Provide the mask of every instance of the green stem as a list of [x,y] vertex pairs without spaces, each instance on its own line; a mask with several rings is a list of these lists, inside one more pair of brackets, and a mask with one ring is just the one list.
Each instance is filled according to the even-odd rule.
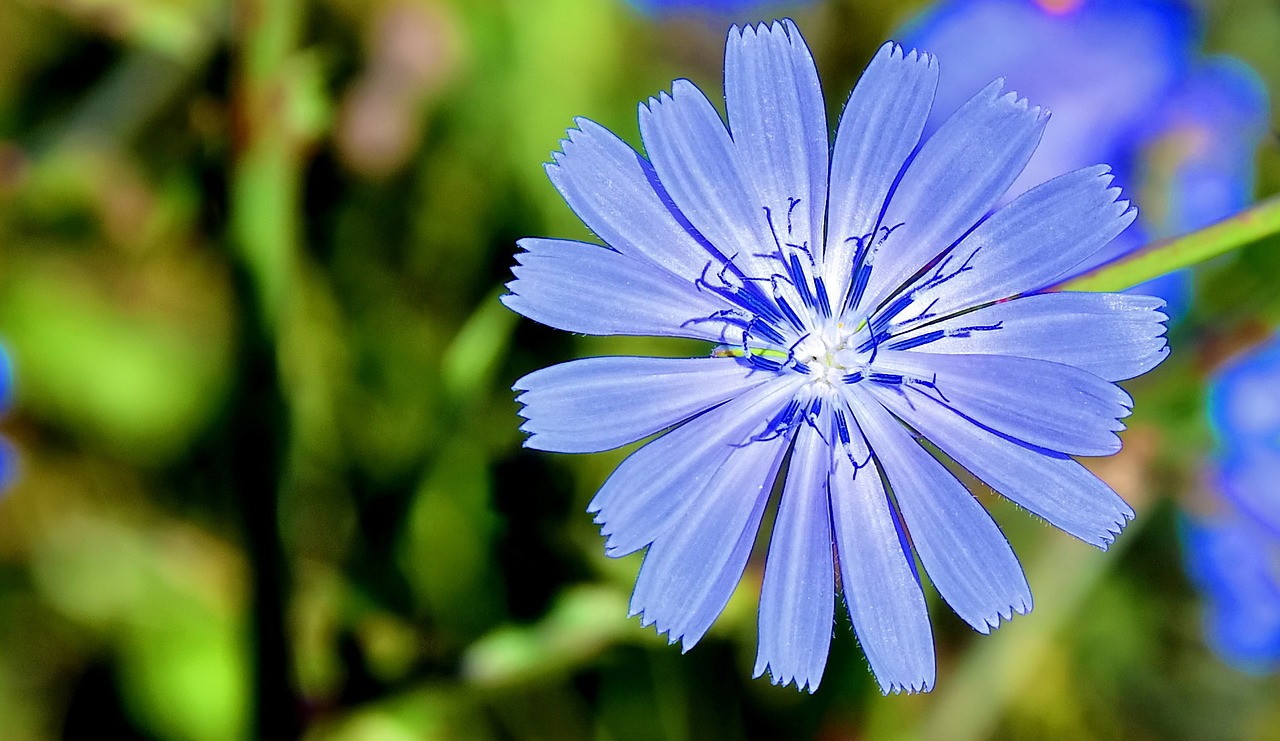
[[1119,260],[1104,265],[1056,286],[1057,290],[1101,292],[1121,291],[1182,268],[1190,267],[1269,236],[1280,234],[1280,196],[1274,196],[1246,210],[1203,229],[1181,236],[1155,242]]
[[277,346],[295,301],[299,273],[300,195],[303,151],[289,106],[298,93],[288,68],[294,57],[303,12],[299,0],[242,0],[237,3],[234,68],[234,157],[230,187],[230,240],[240,259],[241,301],[245,315],[242,328],[240,388],[231,425],[233,482],[239,501],[250,571],[251,621],[249,641],[253,655],[253,734],[255,738],[292,739],[301,735],[301,704],[293,679],[294,667],[286,615],[291,579],[280,530],[279,494],[290,443],[290,415],[281,383]]
[[289,293],[297,267],[296,244],[299,231],[299,195],[301,179],[301,149],[289,109],[294,95],[287,67],[295,51],[297,31],[301,26],[302,11],[298,0],[242,0],[237,7],[238,32],[236,96],[236,157],[232,187],[231,237],[248,269],[270,327],[275,328],[290,298]]

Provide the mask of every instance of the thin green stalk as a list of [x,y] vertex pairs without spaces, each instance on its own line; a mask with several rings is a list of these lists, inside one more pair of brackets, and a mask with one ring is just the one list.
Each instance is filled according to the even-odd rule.
[[239,257],[238,285],[243,309],[240,374],[230,429],[232,479],[242,518],[250,571],[251,609],[250,647],[253,656],[252,697],[253,735],[258,738],[287,739],[299,737],[302,728],[301,703],[293,680],[294,666],[286,619],[291,580],[280,532],[279,494],[291,433],[286,398],[282,390],[277,350],[282,326],[290,315],[298,285],[302,148],[292,117],[291,102],[298,96],[296,76],[290,75],[303,14],[299,0],[242,0],[237,2],[233,89],[235,122],[230,197],[230,240]]
[[1192,266],[1273,235],[1280,234],[1280,196],[1275,196],[1246,210],[1203,229],[1182,236],[1155,242],[1119,260],[1102,266],[1057,286],[1057,290],[1101,292],[1121,291],[1179,269]]
[[231,237],[249,271],[269,326],[276,326],[288,301],[296,272],[301,172],[301,148],[292,116],[296,78],[289,74],[302,17],[302,7],[297,0],[241,0],[237,6],[237,31],[235,109],[235,158],[232,191]]

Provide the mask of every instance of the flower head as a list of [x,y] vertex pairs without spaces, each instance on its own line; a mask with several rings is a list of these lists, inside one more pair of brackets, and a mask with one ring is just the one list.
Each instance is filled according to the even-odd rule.
[[1215,379],[1210,389],[1210,412],[1219,446],[1214,464],[1215,476],[1222,498],[1214,515],[1188,517],[1183,531],[1188,571],[1205,594],[1208,603],[1206,626],[1210,642],[1227,661],[1249,670],[1270,670],[1280,667],[1280,423],[1280,400],[1275,391],[1280,381],[1280,338],[1234,363]]
[[647,549],[630,609],[687,650],[706,633],[740,580],[778,474],[789,459],[760,594],[757,673],[813,690],[821,678],[831,637],[837,582],[865,654],[883,691],[928,690],[935,676],[930,625],[913,552],[942,596],[961,618],[983,633],[1032,606],[1030,590],[1010,546],[978,501],[920,441],[921,437],[1008,498],[1085,541],[1105,548],[1134,514],[1117,495],[1070,456],[1114,454],[1132,400],[1112,382],[1144,373],[1167,355],[1160,299],[1127,295],[1029,293],[1053,283],[1121,233],[1136,215],[1101,165],[1048,180],[992,214],[1036,148],[1049,115],[992,82],[921,142],[939,76],[935,58],[888,43],[880,49],[850,96],[831,148],[817,71],[798,29],[790,21],[730,30],[724,67],[727,127],[706,97],[686,79],[639,107],[644,157],[605,129],[581,118],[546,170],[573,210],[606,245],[526,238],[503,303],[527,317],[573,333],[694,337],[718,344],[708,358],[600,357],[538,370],[516,382],[530,448],[564,452],[603,451],[661,433],[622,462],[590,504],[612,557]]

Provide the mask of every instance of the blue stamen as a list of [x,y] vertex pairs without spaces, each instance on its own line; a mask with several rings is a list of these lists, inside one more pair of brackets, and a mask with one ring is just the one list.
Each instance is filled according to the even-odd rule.
[[778,259],[785,262],[783,248],[781,242],[778,237],[776,229],[773,222],[771,209],[766,206],[763,209],[766,216],[766,220],[775,244],[777,256]]
[[871,372],[868,377],[869,381],[897,385],[903,382],[904,377],[899,374],[890,374],[875,372]]
[[855,307],[860,303],[868,284],[870,275],[873,267],[869,263],[860,266],[855,277],[853,290],[850,294],[849,299],[846,305],[846,311]]
[[937,385],[937,374],[934,373],[931,379],[927,381],[923,379],[910,379],[909,382],[912,385],[923,387],[936,392],[940,400],[949,404],[950,400],[948,398]]
[[733,300],[757,316],[769,320],[775,320],[783,318],[779,311],[753,287],[744,287],[733,294]]
[[799,402],[793,398],[788,401],[787,405],[774,416],[767,425],[764,432],[752,438],[752,441],[761,442],[776,439],[787,433],[794,424],[795,418],[800,408]]
[[837,435],[843,444],[847,445],[851,440],[848,424],[844,417],[843,409],[836,409],[833,414]]
[[797,291],[803,304],[809,308],[813,308],[816,303],[810,289],[797,254],[792,253],[789,262],[788,266],[792,275],[793,284]]
[[786,319],[798,330],[804,331],[805,326],[798,314],[791,308],[780,292],[775,291],[774,299],[778,306],[782,311]]
[[821,277],[815,277],[815,291],[818,303],[819,310],[824,318],[831,318],[831,308],[825,285]]
[[872,332],[877,334],[882,332],[902,310],[911,304],[913,300],[913,296],[909,294],[904,294],[895,299],[891,304],[877,314],[871,325]]
[[[902,227],[905,223],[899,223],[891,227],[880,227],[873,233],[857,239],[859,247],[854,263],[857,267],[853,292],[850,294],[846,309],[854,308],[860,303],[864,295],[868,283],[875,257],[879,248],[893,232]],[[872,239],[879,231],[884,233],[872,243]]]
[[754,353],[749,353],[745,356],[751,365],[757,369],[773,372],[778,372],[782,370],[783,365],[775,361],[761,355]]
[[999,321],[992,325],[978,325],[960,328],[952,332],[949,336],[960,338],[968,337],[974,332],[996,331],[1002,328],[1003,321]]
[[753,331],[757,331],[766,339],[776,344],[784,342],[783,336],[768,323],[757,317],[751,320],[746,326],[744,330],[744,343],[745,341],[745,335],[750,335]]
[[939,298],[934,298],[922,311],[920,314],[913,318],[903,323],[906,324],[919,322],[934,318],[936,316],[932,311],[939,301]]
[[922,346],[933,342],[944,337],[947,334],[941,330],[934,330],[914,337],[900,340],[888,346],[889,350],[907,350]]
[[798,252],[804,254],[808,259],[810,266],[816,266],[816,262],[810,249],[807,242],[799,243],[792,243],[788,242],[787,246]]

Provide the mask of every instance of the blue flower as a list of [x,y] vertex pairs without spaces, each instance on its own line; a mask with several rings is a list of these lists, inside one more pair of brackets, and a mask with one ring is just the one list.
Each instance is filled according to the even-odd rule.
[[[4,347],[0,344],[0,418],[6,413],[11,405],[12,395],[12,366]],[[0,495],[4,492],[12,482],[16,457],[10,445],[4,438],[0,436]]]
[[1280,395],[1275,392],[1280,381],[1280,337],[1277,337],[1228,365],[1218,373],[1209,390],[1209,414],[1212,427],[1221,449],[1234,456],[1254,457],[1265,454],[1280,455]]
[[[1254,672],[1273,671],[1280,666],[1280,565],[1280,536],[1262,527],[1249,517],[1234,513],[1210,518],[1184,518],[1183,537],[1188,570],[1206,597],[1206,632],[1210,645],[1227,661],[1244,670]],[[1272,483],[1280,476],[1280,458],[1270,460]]]
[[[1185,2],[1174,0],[954,0],[940,3],[906,26],[904,42],[965,63],[949,65],[941,76],[938,97],[926,133],[937,127],[979,84],[1003,74],[1011,86],[1054,111],[1055,118],[1038,151],[1009,192],[1011,198],[1057,173],[1103,161],[1113,165],[1117,185],[1137,193],[1144,216],[1128,231],[1079,267],[1080,272],[1125,254],[1155,239],[1184,233],[1231,215],[1251,202],[1255,153],[1268,123],[1266,90],[1255,73],[1243,64],[1228,58],[1201,59],[1196,54],[1199,20]],[[1180,271],[1135,289],[1139,292],[1154,292],[1169,300],[1174,317],[1184,313],[1190,290],[1190,274]]]
[[1188,570],[1208,601],[1206,627],[1210,643],[1225,659],[1246,670],[1272,670],[1280,667],[1280,483],[1280,398],[1275,391],[1280,385],[1280,337],[1231,365],[1216,378],[1210,389],[1210,414],[1219,445],[1214,466],[1221,497],[1214,515],[1185,518],[1184,543]]
[[1167,355],[1160,299],[1114,294],[1029,294],[1066,274],[1121,233],[1136,217],[1102,165],[1049,180],[991,214],[1033,154],[1049,115],[991,82],[921,143],[938,79],[936,58],[886,43],[849,96],[831,149],[818,73],[797,28],[790,21],[729,32],[724,69],[729,131],[710,101],[687,79],[639,107],[644,156],[591,120],[579,119],[546,169],[552,182],[584,223],[607,245],[537,238],[523,239],[504,304],[527,317],[572,333],[690,337],[719,344],[708,358],[597,357],[535,371],[516,382],[530,448],[575,453],[605,451],[659,434],[620,464],[590,504],[611,557],[646,550],[630,609],[688,651],[707,631],[739,583],[779,471],[787,468],[761,586],[756,674],[813,690],[821,679],[831,638],[837,583],[864,652],[883,692],[928,690],[936,675],[930,625],[913,552],[950,608],[982,634],[1033,605],[1028,585],[1008,542],[975,497],[919,440],[923,438],[1004,496],[1086,542],[1105,548],[1134,514],[1119,496],[1070,457],[1116,453],[1131,398],[1112,382],[1145,373]]
[[[657,14],[665,14],[692,11],[701,11],[724,14],[757,9],[766,5],[779,5],[779,0],[627,0],[641,11]],[[809,0],[784,0],[784,4],[797,5],[809,2]]]

